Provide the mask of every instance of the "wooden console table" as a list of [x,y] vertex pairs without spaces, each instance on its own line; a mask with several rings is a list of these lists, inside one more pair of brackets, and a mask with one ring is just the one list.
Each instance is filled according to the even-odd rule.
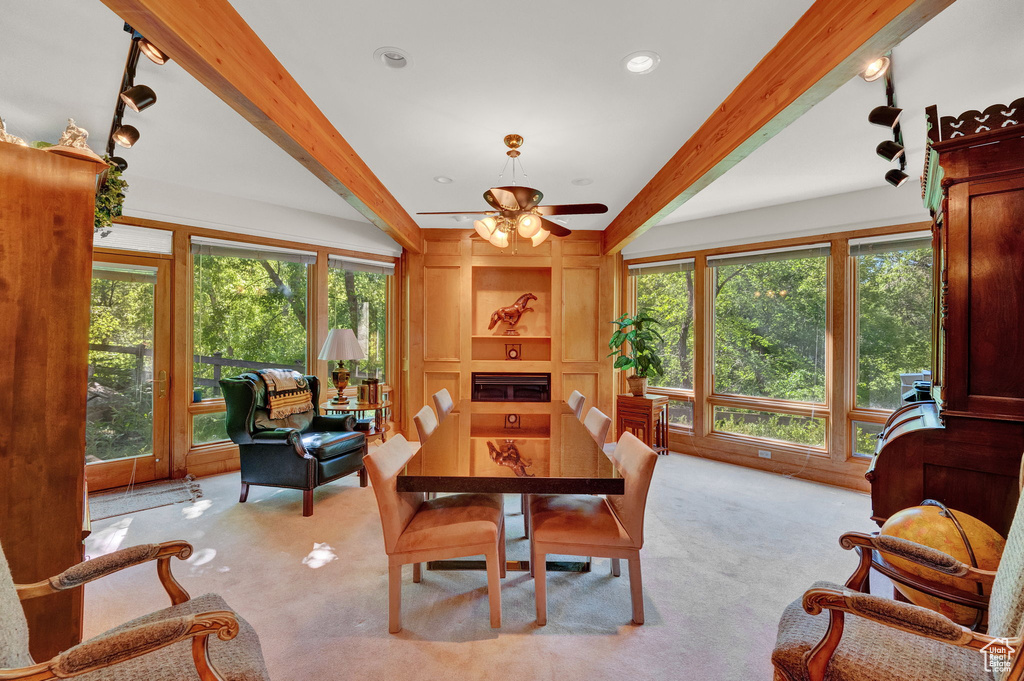
[[669,450],[668,410],[669,400],[667,396],[647,395],[636,397],[630,394],[622,394],[617,396],[616,419],[617,424],[616,433],[619,438],[625,432],[630,432],[649,446],[658,454],[667,454]]

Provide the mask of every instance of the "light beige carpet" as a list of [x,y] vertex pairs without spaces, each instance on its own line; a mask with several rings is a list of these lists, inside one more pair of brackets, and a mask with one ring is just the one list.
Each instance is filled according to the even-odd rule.
[[[302,518],[300,492],[253,487],[247,504],[237,504],[238,474],[203,478],[204,498],[192,504],[168,506],[94,523],[86,553],[95,556],[122,546],[173,539],[192,541],[197,551],[187,562],[174,561],[175,573],[193,596],[216,591],[257,628],[272,679],[432,680],[437,679],[697,679],[710,680],[771,679],[770,655],[781,610],[817,579],[844,581],[855,565],[855,556],[837,546],[841,531],[872,530],[867,495],[687,456],[675,454],[659,458],[649,499],[643,565],[646,625],[631,626],[628,574],[612,579],[607,560],[597,559],[591,574],[549,574],[549,625],[537,628],[534,619],[534,589],[528,574],[510,572],[503,583],[503,627],[490,630],[483,572],[425,572],[422,584],[412,584],[408,566],[403,593],[403,633],[387,634],[386,566],[380,524],[372,489],[360,489],[354,475],[315,491],[315,516]],[[151,564],[87,585],[85,625],[87,637],[167,603]],[[517,496],[507,495],[509,557],[526,553]]]

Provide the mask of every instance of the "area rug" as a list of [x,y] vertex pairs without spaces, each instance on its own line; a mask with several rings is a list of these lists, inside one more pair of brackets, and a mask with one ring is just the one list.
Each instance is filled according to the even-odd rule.
[[194,502],[203,496],[200,484],[190,475],[182,479],[155,482],[89,494],[90,519],[94,521],[183,502]]

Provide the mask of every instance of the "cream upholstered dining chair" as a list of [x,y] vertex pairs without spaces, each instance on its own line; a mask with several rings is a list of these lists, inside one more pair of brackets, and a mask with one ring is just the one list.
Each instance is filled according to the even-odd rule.
[[425,444],[430,435],[437,429],[439,423],[430,405],[426,405],[415,414],[413,418],[420,442],[421,446]]
[[607,435],[611,425],[611,419],[606,415],[595,407],[592,407],[588,412],[586,417],[583,421],[584,426],[600,447],[604,448],[606,443]]
[[[256,681],[269,679],[257,635],[250,625],[235,614],[220,596],[208,594],[192,599],[170,573],[171,557],[186,559],[192,555],[192,546],[183,540],[133,546],[80,563],[49,579],[32,584],[14,584],[5,555],[0,548],[0,679],[33,679],[73,678],[83,681],[123,681],[169,679],[188,681]],[[138,618],[74,646],[47,661],[36,664],[29,652],[29,633],[21,601],[79,588],[87,583],[130,567],[152,561],[157,562],[157,574],[172,603],[169,607]]]
[[381,519],[389,569],[389,633],[401,632],[401,591],[402,565],[413,563],[413,582],[421,582],[421,562],[479,555],[485,555],[491,627],[501,627],[501,604],[500,579],[505,575],[505,537],[503,496],[499,494],[458,494],[425,501],[423,493],[398,492],[396,479],[415,453],[403,435],[396,435],[369,453],[364,460],[377,501]]
[[575,414],[577,419],[582,419],[583,409],[587,398],[577,390],[574,390],[567,401],[568,406]]
[[[978,633],[954,622],[938,611],[854,590],[858,572],[844,586],[820,581],[784,610],[772,659],[776,681],[970,681],[1016,681],[1024,677],[1024,546],[1024,494],[1019,499],[997,571],[993,572],[973,568],[938,550],[906,540],[876,540],[870,549],[900,557],[938,575],[962,576],[990,589],[987,634]],[[991,674],[993,654],[1005,653],[1007,648],[1012,649],[1004,669]]]
[[443,388],[432,396],[436,411],[437,419],[438,423],[442,423],[452,411],[454,407],[454,402],[448,390]]
[[640,555],[643,544],[644,517],[648,492],[657,457],[654,451],[630,433],[624,433],[611,456],[625,484],[625,494],[605,497],[586,495],[531,495],[530,506],[531,540],[531,559],[535,580],[537,623],[542,626],[546,624],[547,614],[546,584],[546,557],[549,553],[568,555],[608,557],[612,559],[612,575],[620,576],[619,559],[628,560],[633,616],[633,623],[644,624],[644,615]]

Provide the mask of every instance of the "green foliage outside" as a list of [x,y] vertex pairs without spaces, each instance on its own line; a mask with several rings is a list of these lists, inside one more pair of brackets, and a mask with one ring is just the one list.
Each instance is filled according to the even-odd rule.
[[226,439],[226,428],[225,424],[226,412],[216,412],[218,413],[200,414],[193,416],[193,431],[192,440],[193,444],[201,444],[218,441]]
[[132,349],[132,353],[89,349],[89,382],[86,427],[86,461],[105,460],[148,454],[152,448],[152,384],[148,382],[152,375],[152,343],[154,300],[154,283],[145,281],[148,275],[96,270],[93,280],[91,298],[90,344]]
[[[796,401],[824,403],[828,257],[820,256],[718,266],[713,271],[715,392]],[[922,372],[931,366],[931,248],[921,248],[855,257],[858,286],[858,351],[857,406],[891,409],[899,407],[900,374]],[[663,340],[656,346],[663,359],[664,375],[652,384],[681,389],[693,389],[693,271],[641,273],[637,281],[637,305],[664,321]],[[715,430],[822,447],[824,441],[824,420],[719,407],[715,413]],[[857,450],[862,453],[874,452],[874,429],[856,429]]]
[[[361,378],[372,377],[385,381],[387,306],[386,302],[387,276],[382,274],[344,270],[331,268],[328,277],[328,328],[348,328],[355,331],[367,358],[349,367],[351,372],[350,384],[357,384]],[[336,363],[332,361],[328,365],[332,370]]]
[[[307,319],[307,265],[298,263],[196,254],[194,258],[194,336],[193,353],[205,357],[219,357],[304,371],[306,357]],[[215,363],[195,362],[193,368],[194,386],[207,398],[221,396],[215,379],[238,375],[254,368],[268,368],[257,364],[251,367],[221,366],[218,374]]]

